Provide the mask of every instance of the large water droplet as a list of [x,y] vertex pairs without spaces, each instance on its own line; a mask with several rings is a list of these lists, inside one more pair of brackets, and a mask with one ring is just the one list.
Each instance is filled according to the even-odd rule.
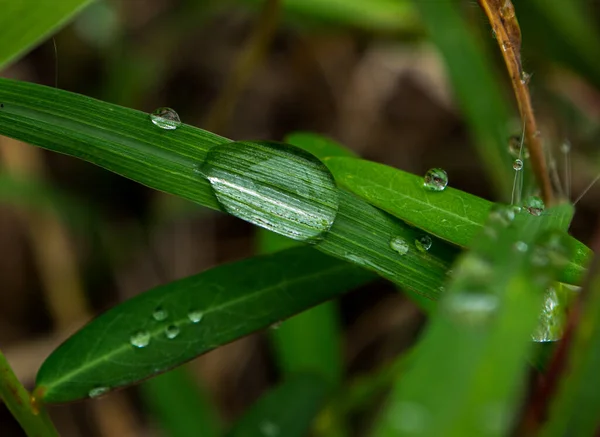
[[432,244],[432,240],[430,236],[426,235],[420,237],[415,240],[415,245],[419,251],[424,252],[428,251],[431,248]]
[[536,196],[531,196],[524,202],[524,208],[531,214],[535,216],[540,216],[545,209],[545,205],[543,201],[540,197]]
[[151,336],[149,332],[144,330],[140,330],[133,334],[130,338],[130,344],[135,347],[139,348],[143,348],[147,346],[150,342]]
[[444,302],[444,307],[453,320],[461,324],[474,325],[478,325],[488,322],[494,315],[498,307],[498,300],[497,296],[491,294],[479,292],[460,292],[448,296]]
[[176,338],[179,334],[180,333],[180,329],[175,325],[169,325],[169,326],[165,328],[165,335],[168,339],[172,339]]
[[520,159],[515,159],[513,163],[513,169],[516,171],[521,171],[523,168],[523,161]]
[[180,126],[181,122],[179,116],[176,111],[170,108],[166,107],[162,107],[157,109],[150,114],[150,118],[153,124],[163,129],[168,130],[175,130]]
[[188,318],[193,324],[198,323],[203,319],[204,315],[203,311],[197,310],[193,310],[189,312],[188,313]]
[[164,309],[165,308],[158,306],[154,311],[152,315],[153,319],[157,321],[163,321],[168,318],[168,311]]
[[558,341],[562,337],[567,317],[566,307],[561,302],[557,291],[554,287],[550,287],[545,291],[543,306],[538,320],[538,324],[532,335],[533,341],[540,342],[545,342]]
[[501,16],[503,20],[509,20],[514,18],[515,16],[515,10],[513,5],[511,1],[509,0],[505,0],[503,5],[500,8],[500,16]]
[[520,158],[527,159],[529,158],[529,154],[528,150],[525,146],[521,147],[521,135],[512,135],[508,141],[508,150],[511,155],[515,158]]
[[338,190],[331,174],[321,161],[312,155],[294,146],[271,142],[239,142],[220,145],[211,149],[201,170],[211,184],[217,198],[224,209],[231,214],[259,226],[296,240],[317,243],[331,227],[338,211]]
[[392,237],[389,243],[391,249],[401,255],[405,255],[409,250],[409,246],[408,244],[403,238],[399,236],[394,236],[396,237]]
[[96,398],[105,394],[109,392],[110,391],[109,387],[98,387],[91,389],[88,393],[89,397],[92,398]]
[[446,187],[448,183],[448,177],[446,171],[440,168],[434,168],[427,171],[424,177],[424,187],[429,190],[434,191],[443,191]]

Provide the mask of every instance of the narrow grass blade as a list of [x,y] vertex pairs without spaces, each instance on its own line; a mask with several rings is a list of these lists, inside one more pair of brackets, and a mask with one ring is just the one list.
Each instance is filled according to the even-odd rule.
[[[201,175],[199,169],[205,161],[209,150],[216,145],[230,143],[227,139],[182,123],[176,130],[160,129],[151,122],[148,114],[110,104],[79,95],[38,85],[0,78],[0,133],[47,149],[81,158],[153,188],[185,198],[213,209],[222,209],[207,179]],[[348,193],[340,190],[338,212],[333,226],[322,242],[315,246],[321,251],[372,270],[394,282],[401,287],[433,298],[438,295],[441,284],[457,250],[434,238],[432,250],[424,254],[415,249],[412,244],[422,233]],[[390,240],[403,238],[412,249],[402,256],[390,248]]]
[[298,131],[290,134],[285,137],[285,142],[301,148],[307,151],[322,160],[331,157],[356,157],[357,155],[351,150],[329,138],[315,133]]
[[459,104],[474,134],[474,143],[480,156],[486,165],[487,172],[499,193],[507,199],[511,186],[510,158],[506,151],[507,143],[507,126],[510,121],[510,110],[498,86],[499,81],[495,74],[489,57],[485,52],[466,19],[459,14],[459,2],[452,0],[427,1],[413,0],[432,39],[445,61],[449,78]]
[[382,420],[376,425],[374,435],[378,437],[427,436],[463,437],[484,435],[492,437],[508,435],[522,393],[528,351],[531,347],[531,334],[537,322],[544,290],[568,261],[569,249],[560,221],[565,216],[570,220],[573,210],[567,206],[556,209],[551,216],[538,217],[523,213],[515,214],[510,207],[493,210],[482,234],[469,252],[463,255],[457,263],[454,276],[415,352],[413,367],[398,378]]
[[[448,186],[443,192],[435,192],[424,189],[423,178],[385,165],[352,158],[327,158],[325,163],[335,176],[338,185],[349,190],[368,202],[411,224],[418,226],[422,229],[444,240],[467,248],[481,231],[487,215],[494,203]],[[591,255],[591,250],[581,243],[573,240],[576,250],[569,264],[560,277],[561,281],[573,284],[580,284]]]
[[0,9],[2,13],[0,17],[0,57],[0,69],[13,62],[47,37],[52,32],[58,29],[90,3],[92,0],[62,0],[58,1],[42,0],[0,0]]
[[168,370],[212,349],[298,313],[367,281],[372,277],[360,269],[321,254],[309,248],[302,247],[217,267],[199,274],[152,289],[113,308],[91,322],[71,337],[50,355],[41,367],[37,377],[36,396],[44,402],[57,403],[98,396],[111,390],[134,383]]
[[216,407],[212,404],[208,394],[191,376],[186,368],[182,367],[163,374],[144,382],[140,387],[142,399],[152,414],[159,422],[169,437],[195,437],[200,434],[204,437],[217,437],[221,435]]
[[300,374],[290,378],[283,383],[260,398],[243,416],[226,435],[226,437],[261,437],[270,436],[303,437],[307,435],[313,420],[324,403],[330,387],[323,379],[311,374]]

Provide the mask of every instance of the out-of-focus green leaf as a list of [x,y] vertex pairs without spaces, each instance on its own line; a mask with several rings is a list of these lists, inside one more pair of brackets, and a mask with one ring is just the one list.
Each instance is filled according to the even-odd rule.
[[[380,164],[353,158],[328,158],[324,162],[332,172],[339,186],[344,187],[370,203],[409,223],[414,225],[444,240],[463,247],[468,247],[476,236],[481,232],[486,217],[492,207],[493,203],[465,192],[448,187],[440,192],[426,190],[423,186],[423,178]],[[572,284],[580,283],[592,253],[590,249],[578,241],[573,240],[576,250],[568,266],[561,275],[560,280]]]
[[560,383],[558,391],[552,404],[550,410],[549,420],[539,435],[545,437],[562,437],[566,436],[581,437],[591,437],[595,436],[600,425],[600,393],[597,389],[596,383],[600,366],[600,271],[597,258],[592,267],[593,274],[590,278],[586,288],[577,304],[581,315],[576,330],[566,366],[566,373]]
[[200,434],[204,437],[216,437],[220,435],[219,430],[220,426],[216,409],[212,404],[209,396],[190,375],[186,368],[178,368],[144,382],[140,387],[142,398],[144,402],[165,431],[167,431],[169,437],[195,437]]
[[270,436],[303,437],[307,435],[314,418],[322,406],[330,389],[330,385],[319,377],[311,374],[299,374],[288,379],[282,384],[269,392],[259,399],[243,416],[225,436],[230,437],[261,437]]
[[378,437],[427,436],[463,437],[468,436],[507,436],[510,431],[523,390],[527,354],[531,346],[531,335],[537,321],[544,291],[569,260],[569,246],[563,223],[570,221],[574,210],[568,205],[552,209],[552,214],[538,217],[522,212],[515,215],[510,207],[493,210],[481,235],[473,244],[471,250],[457,261],[454,276],[416,350],[412,368],[398,378],[382,420],[376,425],[374,435]]
[[54,403],[98,396],[111,390],[137,382],[177,366],[203,353],[307,309],[369,280],[371,276],[362,270],[319,253],[310,248],[302,247],[217,267],[199,274],[152,289],[117,306],[95,319],[71,337],[50,355],[43,364],[37,376],[37,397],[45,402]]
[[59,28],[91,2],[93,0],[62,0],[58,1],[44,0],[0,0],[0,42],[0,69],[4,67],[9,63],[16,60],[53,32]]
[[483,46],[476,36],[469,28],[469,22],[459,13],[459,2],[452,0],[439,0],[433,1],[413,0],[433,41],[439,49],[445,61],[447,72],[458,102],[473,132],[475,145],[478,153],[485,163],[487,171],[498,192],[508,199],[511,181],[510,158],[507,152],[507,127],[511,117],[507,103],[499,88],[498,81],[488,55],[484,51]]

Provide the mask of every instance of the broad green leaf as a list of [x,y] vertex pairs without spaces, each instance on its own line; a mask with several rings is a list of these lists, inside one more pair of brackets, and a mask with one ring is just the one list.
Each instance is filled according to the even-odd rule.
[[354,152],[331,139],[321,135],[309,132],[300,132],[293,132],[285,137],[285,142],[301,148],[312,154],[321,160],[331,157],[354,157],[358,156]]
[[487,171],[498,192],[506,198],[510,192],[511,173],[510,168],[510,159],[506,149],[508,135],[507,126],[510,121],[511,113],[498,85],[499,81],[489,57],[478,38],[470,28],[468,21],[460,13],[460,2],[453,0],[440,0],[434,1],[412,0],[417,8],[434,44],[438,47],[446,65],[448,75],[457,100],[469,124],[474,136],[474,142],[478,153],[485,163]]
[[550,409],[549,420],[539,435],[545,437],[591,437],[595,436],[600,425],[600,393],[597,389],[598,370],[600,366],[600,277],[597,258],[592,268],[593,274],[590,278],[586,287],[582,294],[576,310],[580,315],[565,367],[566,373],[561,380],[556,394]]
[[359,269],[321,254],[310,248],[302,247],[217,267],[199,274],[152,289],[113,308],[92,321],[71,337],[50,355],[40,368],[36,383],[36,395],[42,401],[51,403],[64,402],[101,395],[108,391],[134,383],[168,370],[210,350],[316,305],[368,280],[372,277]]
[[181,367],[150,379],[140,386],[142,400],[147,406],[153,417],[157,419],[169,437],[195,437],[200,434],[204,437],[216,437],[220,435],[216,406],[212,405],[209,393],[194,380],[185,367]]
[[[0,133],[51,150],[81,158],[153,188],[173,194],[214,209],[222,209],[208,181],[200,172],[210,149],[229,140],[182,123],[176,130],[162,130],[151,122],[148,114],[110,104],[72,93],[29,83],[0,79]],[[413,228],[346,192],[340,190],[338,211],[333,226],[316,248],[326,253],[372,270],[403,288],[434,298],[438,293],[446,273],[456,253],[456,249],[434,238],[432,249],[427,252],[415,250],[414,242],[424,234]],[[404,256],[390,248],[390,241],[403,239],[410,249]],[[294,175],[298,177],[303,171],[302,167],[296,167]]]
[[413,367],[398,378],[382,420],[376,426],[374,435],[378,437],[427,436],[463,437],[484,435],[488,437],[509,435],[512,422],[518,415],[518,406],[524,390],[523,384],[527,369],[526,361],[531,345],[531,337],[541,309],[544,290],[568,261],[569,247],[561,222],[565,216],[569,222],[573,210],[570,206],[553,209],[553,215],[536,217],[521,211],[513,221],[514,211],[509,207],[492,212],[484,230],[470,250],[457,261],[455,274],[415,352]]
[[258,437],[273,436],[302,437],[307,436],[314,418],[324,403],[330,387],[326,382],[316,375],[308,373],[291,376],[279,386],[266,393],[249,409],[226,435],[226,437]]
[[91,0],[62,0],[58,1],[46,0],[0,0],[0,9],[2,13],[0,17],[0,69],[13,62],[66,23],[75,15],[91,2]]
[[[487,215],[492,207],[493,203],[465,192],[447,187],[441,192],[430,191],[423,188],[423,178],[385,165],[353,158],[328,158],[324,162],[334,175],[338,185],[351,191],[363,199],[403,220],[420,228],[444,240],[467,248],[473,241],[474,237],[480,233]],[[561,276],[560,280],[572,284],[580,284],[592,251],[581,243],[574,240],[576,250],[570,263]]]

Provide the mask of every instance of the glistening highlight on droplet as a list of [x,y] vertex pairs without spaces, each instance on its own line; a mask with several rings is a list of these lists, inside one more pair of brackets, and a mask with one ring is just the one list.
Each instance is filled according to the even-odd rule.
[[237,217],[264,228],[296,240],[315,243],[320,240],[333,224],[338,210],[338,190],[332,175],[322,162],[312,155],[294,146],[273,142],[234,142],[216,146],[210,150],[200,171],[209,181],[219,202],[225,211]]
[[427,171],[424,177],[423,184],[424,188],[431,191],[443,191],[446,187],[448,183],[448,177],[446,171],[440,168],[434,168]]
[[153,124],[157,126],[162,129],[169,130],[175,130],[180,126],[181,122],[179,116],[176,111],[170,108],[166,107],[162,107],[157,109],[150,114],[150,118]]

